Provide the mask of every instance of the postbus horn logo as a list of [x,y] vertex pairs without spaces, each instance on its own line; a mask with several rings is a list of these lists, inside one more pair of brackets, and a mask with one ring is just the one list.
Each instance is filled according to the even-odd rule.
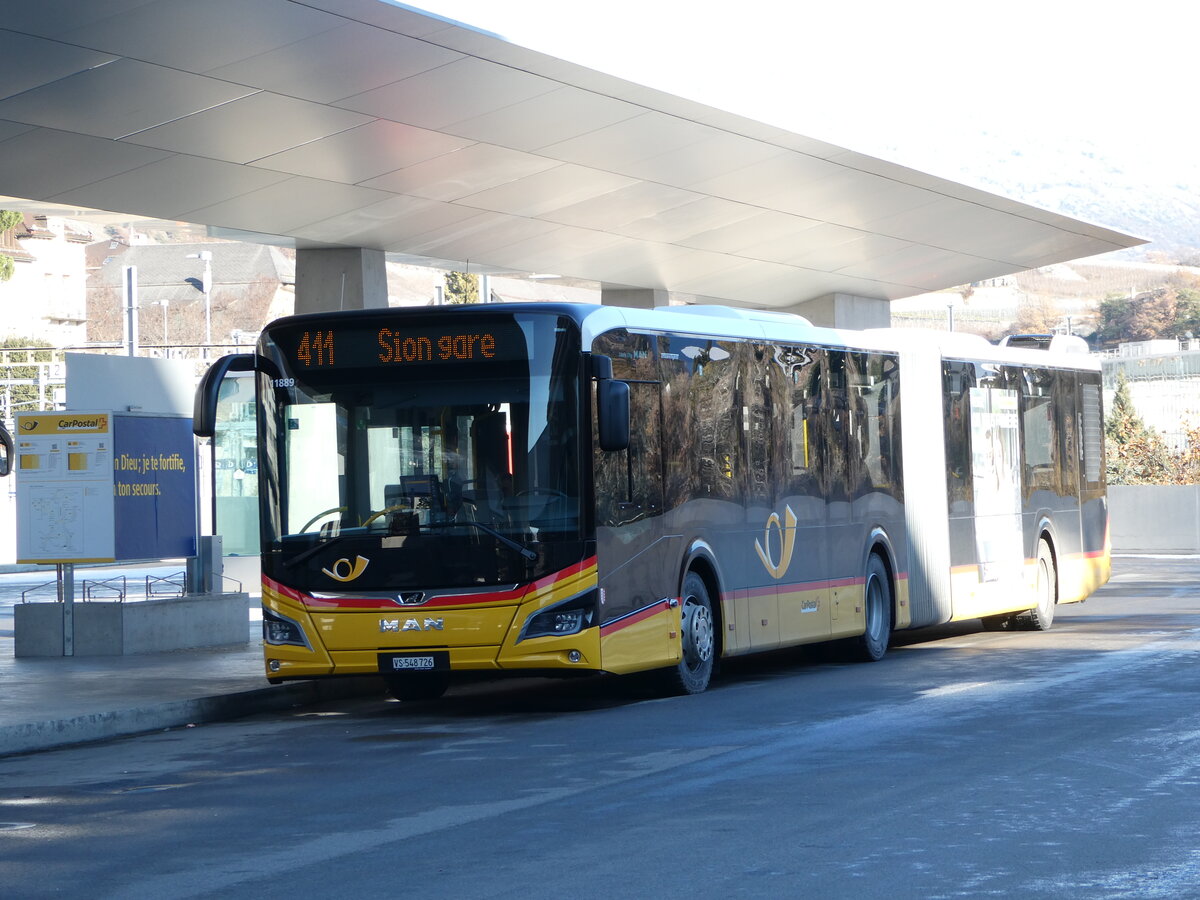
[[353,564],[346,558],[338,559],[331,568],[322,569],[323,574],[339,582],[347,582],[357,579],[365,571],[370,561],[359,554]]
[[[784,518],[782,524],[778,513],[773,512],[766,522],[763,541],[755,540],[755,546],[759,557],[767,571],[776,579],[782,578],[789,568],[795,546],[797,518],[790,507],[785,505]],[[777,565],[773,560],[770,552],[772,527],[780,532],[781,558]]]

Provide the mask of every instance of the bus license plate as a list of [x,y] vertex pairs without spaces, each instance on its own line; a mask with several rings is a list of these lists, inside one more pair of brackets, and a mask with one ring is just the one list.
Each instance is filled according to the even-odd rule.
[[440,671],[449,669],[449,654],[444,651],[429,653],[379,653],[379,668],[381,672],[403,672]]
[[434,660],[432,656],[416,656],[412,657],[393,657],[391,661],[393,670],[432,670],[434,667]]

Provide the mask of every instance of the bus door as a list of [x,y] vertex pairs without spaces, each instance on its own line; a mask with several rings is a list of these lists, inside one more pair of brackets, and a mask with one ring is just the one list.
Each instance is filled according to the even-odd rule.
[[[1110,563],[1108,545],[1108,513],[1105,479],[1105,462],[1100,375],[1096,373],[1087,373],[1080,376],[1078,403],[1080,459],[1079,474],[1079,498],[1082,560],[1084,569],[1081,579],[1075,583],[1081,600],[1109,579]],[[1060,583],[1060,600],[1070,599],[1072,585],[1064,579]]]
[[775,463],[773,514],[758,550],[761,562],[776,579],[779,626],[776,639],[783,644],[805,642],[830,635],[829,544],[827,537],[827,475],[831,461],[841,457],[830,449],[832,435],[828,371],[829,351],[813,347],[784,347],[778,354],[787,388],[771,401],[777,408],[775,429],[782,438],[782,458]]
[[594,474],[598,574],[601,591],[602,663],[606,670],[618,672],[661,665],[678,660],[678,608],[672,604],[678,595],[677,572],[664,536],[661,384],[657,382],[629,382],[631,435],[629,447],[623,451],[595,451]]
[[829,614],[823,624],[828,630],[854,629],[858,610],[862,609],[862,564],[865,534],[862,525],[855,520],[855,502],[862,462],[855,435],[864,415],[851,401],[850,386],[855,377],[852,367],[858,355],[839,350],[829,350],[828,354],[826,419],[828,432],[828,453],[823,474],[827,504],[827,569],[829,584]]
[[1069,555],[1073,559],[1077,559],[1081,546],[1081,499],[1080,488],[1082,447],[1078,407],[1078,380],[1074,372],[1058,371],[1055,378],[1056,412],[1059,418],[1059,457],[1061,464],[1059,498],[1056,527],[1060,532],[1060,557]]

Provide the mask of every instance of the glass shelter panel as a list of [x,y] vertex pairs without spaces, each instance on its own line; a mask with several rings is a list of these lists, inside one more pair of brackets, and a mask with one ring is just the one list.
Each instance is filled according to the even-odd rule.
[[257,556],[259,552],[258,459],[255,388],[252,375],[226,377],[222,384],[218,398],[216,425],[213,441],[213,473],[212,486],[216,517],[215,532],[223,535],[223,553],[228,556]]

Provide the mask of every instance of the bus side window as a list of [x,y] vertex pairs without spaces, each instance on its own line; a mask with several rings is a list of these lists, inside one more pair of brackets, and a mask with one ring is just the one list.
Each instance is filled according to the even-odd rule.
[[822,415],[823,411],[824,369],[826,351],[816,348],[804,348],[795,352],[790,360],[792,381],[790,445],[791,475],[789,493],[799,496],[822,496],[824,492],[822,481],[823,463],[826,446]]
[[656,383],[632,383],[630,387],[630,417],[632,424],[630,446],[627,452],[630,470],[628,502],[632,507],[629,511],[640,516],[653,515],[662,511],[663,484],[662,479],[662,420],[660,399],[660,385]]
[[662,512],[663,499],[661,418],[658,383],[630,383],[630,408],[632,427],[628,448],[620,451],[599,450],[598,435],[595,434],[594,473],[597,525],[614,527]]
[[829,430],[829,452],[826,469],[826,483],[827,497],[831,500],[846,500],[851,498],[852,491],[850,483],[851,469],[849,456],[852,422],[847,393],[847,352],[839,350],[829,350],[828,355],[827,405],[826,413]]
[[973,480],[970,435],[970,389],[975,386],[975,370],[970,363],[946,361],[943,368],[943,391],[946,452],[947,488],[952,514],[957,514],[955,503],[970,503],[973,499]]
[[1024,469],[1023,481],[1026,491],[1047,490],[1057,493],[1059,489],[1059,481],[1057,473],[1058,438],[1054,417],[1054,407],[1052,393],[1053,373],[1047,370],[1030,369],[1025,374],[1022,386],[1021,406],[1022,428],[1022,450]]

